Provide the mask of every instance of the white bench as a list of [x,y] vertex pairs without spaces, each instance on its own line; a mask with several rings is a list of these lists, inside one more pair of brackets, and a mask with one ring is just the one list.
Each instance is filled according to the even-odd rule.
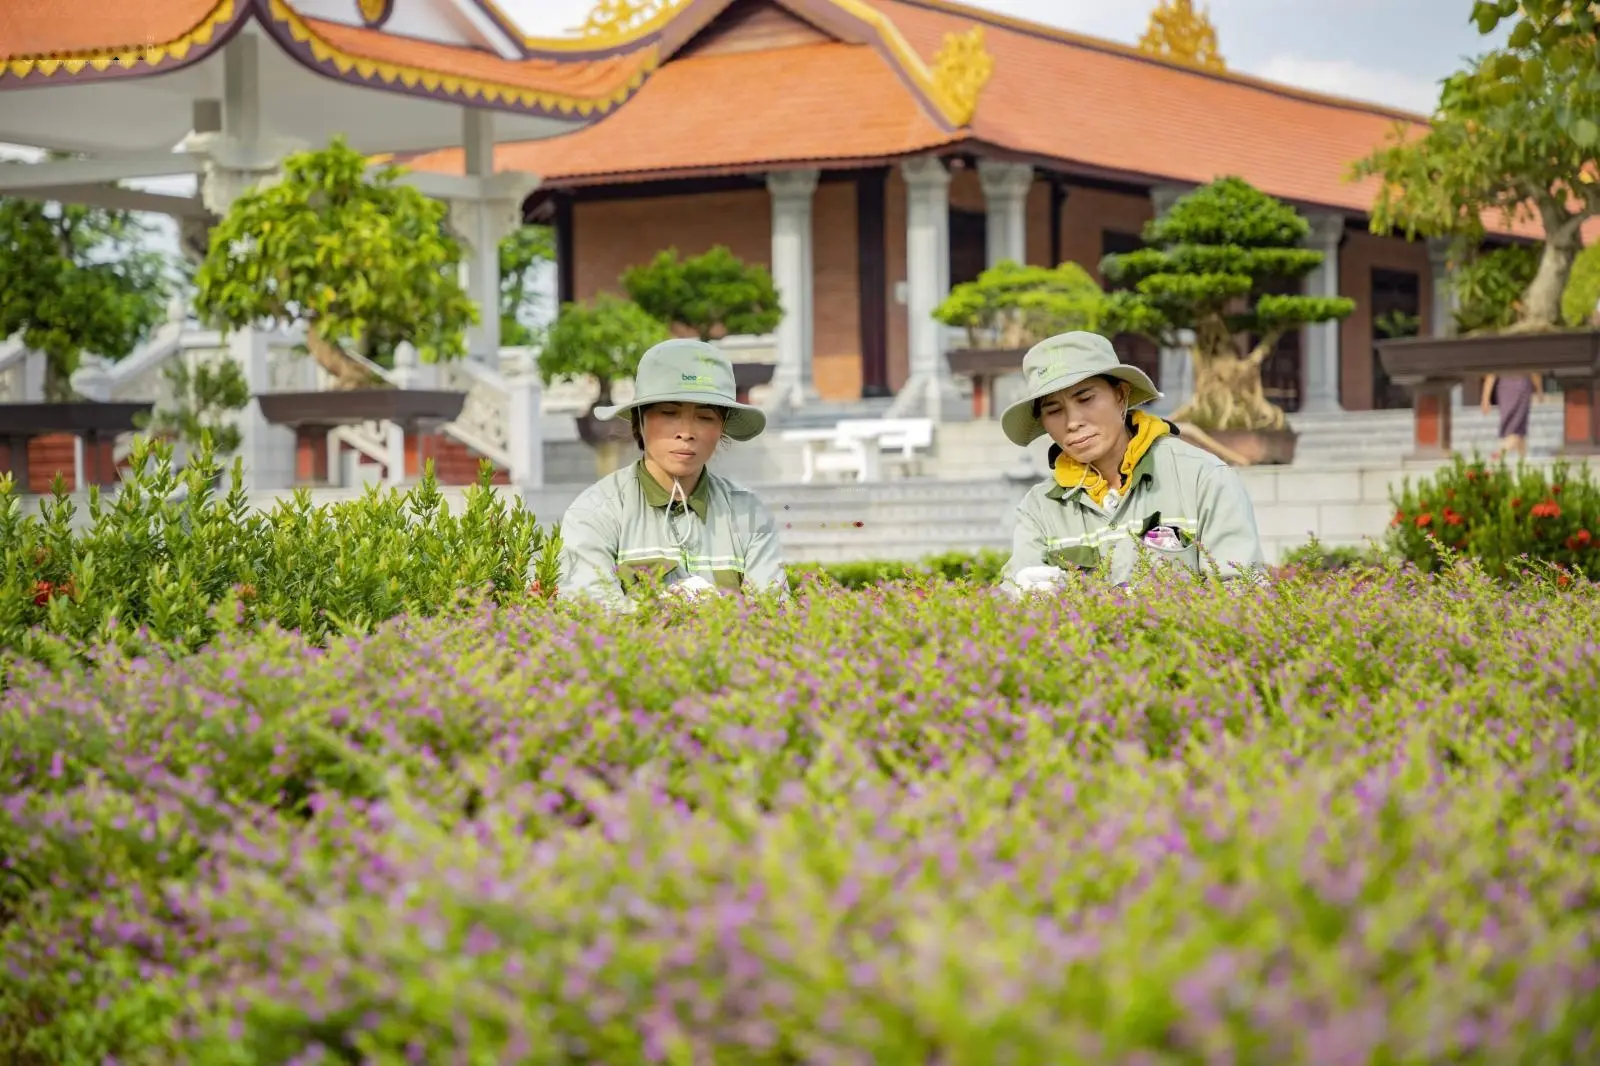
[[933,422],[929,419],[849,419],[840,421],[831,428],[783,431],[782,440],[802,445],[802,483],[812,483],[819,474],[851,475],[859,482],[881,481],[884,466],[898,467],[906,474],[920,473],[921,451],[932,446]]

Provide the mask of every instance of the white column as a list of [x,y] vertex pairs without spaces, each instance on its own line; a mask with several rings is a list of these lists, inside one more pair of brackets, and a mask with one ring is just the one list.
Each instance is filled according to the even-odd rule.
[[294,478],[295,450],[294,434],[289,428],[268,423],[254,397],[270,391],[270,352],[267,333],[251,328],[232,331],[228,337],[230,356],[239,364],[253,399],[240,414],[241,443],[238,455],[241,459],[246,487],[252,491],[284,489],[292,486]]
[[931,315],[949,291],[949,173],[939,158],[925,157],[904,161],[901,171],[908,188],[907,235],[907,301],[910,374],[908,380],[891,405],[890,412],[894,417],[918,416],[944,421],[970,416],[970,407],[964,404],[952,380],[945,357],[942,327]]
[[[481,199],[475,203],[458,201],[452,204],[452,224],[460,236],[466,252],[462,270],[462,285],[479,309],[480,324],[468,330],[467,341],[468,356],[492,366],[498,366],[501,332],[499,312],[500,269],[499,262],[499,243],[521,219],[519,203],[515,218],[507,219]],[[494,136],[492,111],[472,108],[463,108],[463,136],[466,175],[485,182],[494,175]]]
[[[1192,331],[1185,330],[1180,339],[1183,343],[1176,347],[1164,347],[1159,350],[1159,385],[1164,397],[1153,408],[1157,413],[1170,414],[1187,401],[1193,390]],[[1159,218],[1167,213],[1178,198],[1190,191],[1186,186],[1167,184],[1153,186],[1150,193],[1154,216]]]
[[1431,238],[1427,242],[1430,266],[1431,294],[1431,335],[1435,337],[1453,336],[1455,332],[1454,314],[1458,304],[1448,260],[1451,243],[1448,239]]
[[[1343,410],[1339,400],[1340,343],[1340,323],[1335,320],[1303,326],[1304,379],[1305,391],[1300,410],[1304,413],[1331,413]],[[1339,251],[1345,227],[1344,216],[1336,214],[1308,215],[1312,227],[1306,246],[1323,253],[1323,262],[1305,279],[1304,290],[1307,296],[1334,297],[1339,295]]]
[[986,263],[990,268],[1007,259],[1022,266],[1027,264],[1027,197],[1035,179],[1032,165],[980,159],[977,167],[986,205]]
[[771,199],[771,258],[772,274],[784,313],[776,332],[778,358],[769,403],[780,408],[796,408],[819,399],[814,382],[814,317],[813,201],[820,174],[815,169],[771,173],[766,179]]
[[528,372],[519,374],[509,379],[507,448],[511,461],[509,473],[513,485],[521,490],[543,487],[544,481],[543,445],[541,416],[542,386],[536,373]]
[[[282,158],[306,147],[304,141],[271,135],[263,125],[261,113],[263,91],[258,36],[240,32],[224,47],[223,96],[218,109],[209,101],[198,101],[195,108],[196,131],[187,138],[184,149],[207,158],[199,185],[200,197],[205,208],[214,215],[223,217],[238,197],[255,186],[276,176]],[[221,129],[215,128],[219,110]]]

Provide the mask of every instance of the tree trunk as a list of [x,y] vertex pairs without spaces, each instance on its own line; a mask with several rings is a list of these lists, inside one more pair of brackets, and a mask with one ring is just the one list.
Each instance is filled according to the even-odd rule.
[[334,378],[335,389],[341,391],[379,386],[381,381],[349,356],[336,344],[322,337],[314,325],[307,327],[306,340],[307,349],[320,367]]
[[1170,417],[1173,421],[1188,422],[1203,430],[1214,431],[1234,430],[1253,431],[1282,430],[1287,424],[1283,410],[1265,399],[1259,367],[1275,345],[1276,337],[1269,338],[1248,355],[1241,354],[1222,322],[1199,323],[1191,356],[1194,372],[1194,394]]
[[1575,259],[1581,248],[1581,218],[1574,218],[1546,228],[1548,236],[1543,245],[1539,264],[1534,278],[1523,295],[1522,304],[1517,321],[1507,332],[1542,332],[1558,328],[1561,323],[1561,303]]

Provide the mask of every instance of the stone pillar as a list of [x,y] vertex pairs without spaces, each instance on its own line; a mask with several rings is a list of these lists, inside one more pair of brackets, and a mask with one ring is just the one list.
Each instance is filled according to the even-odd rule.
[[1021,265],[1027,264],[1027,231],[1026,200],[1034,180],[1032,165],[981,159],[977,168],[986,203],[987,266],[993,267],[1006,259]]
[[784,312],[776,331],[778,359],[768,403],[779,408],[797,408],[819,399],[814,382],[814,325],[813,204],[820,173],[814,169],[770,173],[766,181],[771,197],[771,270]]
[[970,410],[954,386],[944,352],[943,329],[932,315],[949,291],[949,186],[951,178],[942,161],[935,157],[922,157],[902,162],[902,173],[908,188],[907,231],[907,303],[910,375],[889,409],[892,417],[926,417],[941,421],[970,418]]
[[520,490],[541,488],[544,483],[543,447],[541,414],[542,400],[542,386],[536,373],[528,372],[509,378],[507,446],[511,462],[509,473],[512,484]]
[[481,322],[469,329],[466,337],[468,357],[497,368],[501,338],[499,242],[522,222],[521,204],[489,200],[487,193],[495,172],[493,114],[485,109],[464,108],[462,126],[466,176],[479,179],[484,188],[478,200],[455,200],[450,203],[450,226],[463,245],[462,285],[478,308]]
[[230,355],[243,372],[252,400],[240,414],[241,445],[238,454],[242,461],[245,486],[252,491],[285,489],[292,486],[296,453],[295,435],[289,428],[268,423],[254,398],[271,390],[269,335],[256,329],[247,328],[229,333],[228,342]]
[[[1300,409],[1302,413],[1318,414],[1342,411],[1339,399],[1340,354],[1340,323],[1334,320],[1303,327],[1302,351],[1305,359],[1303,371],[1304,393]],[[1304,291],[1307,296],[1334,297],[1339,296],[1339,252],[1345,229],[1345,219],[1337,214],[1310,215],[1311,230],[1306,246],[1323,253],[1323,261],[1305,280]]]
[[224,94],[219,107],[208,101],[198,102],[194,109],[196,130],[185,142],[184,149],[207,158],[199,184],[200,199],[208,212],[220,218],[240,195],[276,177],[282,158],[307,146],[302,140],[273,136],[263,126],[261,112],[263,92],[258,36],[240,32],[224,48]]
[[[1158,414],[1170,415],[1188,400],[1193,390],[1193,365],[1190,347],[1194,341],[1192,331],[1184,331],[1181,345],[1174,347],[1162,347],[1159,352],[1160,388],[1164,397],[1151,407]],[[1152,186],[1150,194],[1154,216],[1159,218],[1169,210],[1179,197],[1190,191],[1189,187],[1170,184]]]

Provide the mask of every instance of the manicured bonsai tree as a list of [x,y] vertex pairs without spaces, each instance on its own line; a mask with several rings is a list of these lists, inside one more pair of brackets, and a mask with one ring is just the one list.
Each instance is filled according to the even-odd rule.
[[380,384],[343,346],[362,348],[374,337],[411,342],[423,363],[450,360],[465,355],[465,330],[478,321],[478,310],[459,282],[462,249],[446,227],[447,205],[397,181],[404,171],[392,165],[371,172],[367,159],[338,138],[324,149],[294,154],[284,161],[282,178],[242,194],[212,231],[208,251],[195,276],[197,314],[226,328],[304,323],[310,355],[346,389]]
[[1284,334],[1308,324],[1345,318],[1355,306],[1348,298],[1273,294],[1273,283],[1303,278],[1323,261],[1322,253],[1302,246],[1310,225],[1290,207],[1229,175],[1192,191],[1144,228],[1145,249],[1105,257],[1100,271],[1110,280],[1134,286],[1108,295],[1102,331],[1139,333],[1166,347],[1180,347],[1179,330],[1193,330],[1194,393],[1172,416],[1207,430],[1275,431],[1285,427],[1285,412],[1264,397],[1260,369]]
[[1071,330],[1097,331],[1105,312],[1105,293],[1083,267],[1071,260],[1053,268],[1019,265],[1012,261],[1004,261],[982,272],[976,279],[955,286],[934,312],[935,319],[947,326],[965,329],[972,348],[1024,349],[1049,336]]
[[671,336],[668,326],[631,301],[602,292],[591,301],[565,303],[539,338],[538,371],[545,383],[593,377],[599,385],[599,394],[579,421],[580,436],[597,451],[597,469],[601,477],[615,470],[617,447],[631,436],[624,423],[597,423],[593,417],[594,407],[612,404],[611,390],[616,381],[632,377],[645,350]]
[[658,253],[648,264],[629,268],[620,279],[625,293],[634,303],[671,328],[686,330],[705,342],[729,335],[762,335],[773,331],[782,319],[782,307],[773,279],[765,267],[744,263],[725,246],[719,245],[700,255],[682,259],[675,247]]

